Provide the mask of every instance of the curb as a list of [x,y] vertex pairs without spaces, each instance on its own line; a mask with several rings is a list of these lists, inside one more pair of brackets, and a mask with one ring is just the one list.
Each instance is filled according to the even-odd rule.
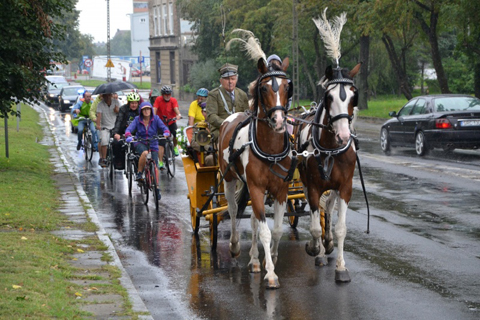
[[[99,229],[95,233],[101,242],[108,248],[106,252],[112,257],[113,261],[108,263],[118,268],[121,272],[120,282],[127,292],[129,299],[132,304],[132,310],[137,313],[150,313],[134,286],[132,281],[122,264],[113,244],[103,227],[100,223],[97,215],[94,209],[87,209],[85,213],[96,226]],[[67,159],[59,146],[57,139],[52,130],[52,124],[48,117],[46,110],[35,105],[31,105],[32,108],[38,112],[43,112],[44,119],[48,124],[48,129],[52,136],[53,144],[60,160],[66,169],[66,171],[75,181],[74,186],[80,200],[91,207],[93,207],[90,202],[71,166],[68,162]],[[150,315],[138,316],[141,319],[154,319]],[[54,151],[51,151],[52,155],[55,156]]]

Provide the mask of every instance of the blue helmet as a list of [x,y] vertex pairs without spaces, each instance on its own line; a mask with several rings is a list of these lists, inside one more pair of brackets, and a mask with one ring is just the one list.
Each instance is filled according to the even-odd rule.
[[208,90],[204,88],[201,88],[197,91],[196,95],[198,96],[207,97],[208,95],[209,90],[208,92]]

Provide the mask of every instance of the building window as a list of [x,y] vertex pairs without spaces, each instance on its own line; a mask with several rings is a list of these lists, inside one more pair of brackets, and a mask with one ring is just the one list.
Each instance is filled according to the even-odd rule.
[[163,19],[162,23],[163,27],[163,31],[162,35],[166,35],[169,34],[168,27],[168,20],[167,9],[167,5],[165,4],[163,4]]
[[160,52],[156,52],[156,75],[157,83],[160,84],[161,82],[161,61]]
[[161,30],[163,30],[162,15],[162,7],[160,6],[158,6],[158,12],[159,20],[158,31],[159,35],[163,35],[163,31]]
[[174,30],[173,23],[174,19],[173,14],[173,4],[171,1],[169,4],[169,25],[170,35],[174,35]]
[[157,36],[159,35],[159,18],[160,20],[159,13],[159,7],[155,7],[153,8],[154,24],[154,35]]
[[174,51],[170,51],[170,77],[171,83],[172,85],[176,83],[175,76],[175,53]]

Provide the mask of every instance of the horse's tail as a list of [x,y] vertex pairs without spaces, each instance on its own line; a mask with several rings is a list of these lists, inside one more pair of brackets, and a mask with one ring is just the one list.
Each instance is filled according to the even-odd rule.
[[250,198],[248,188],[246,183],[243,183],[243,186],[239,193],[238,197],[236,197],[237,201],[238,209],[237,213],[237,217],[241,217],[243,214],[247,206],[247,204]]

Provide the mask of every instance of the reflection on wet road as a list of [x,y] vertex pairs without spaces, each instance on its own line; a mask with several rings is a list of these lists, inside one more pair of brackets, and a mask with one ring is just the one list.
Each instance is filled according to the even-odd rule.
[[146,206],[142,204],[138,188],[134,187],[133,196],[129,199],[125,176],[117,170],[113,184],[108,180],[106,171],[97,166],[98,156],[94,155],[92,163],[85,163],[82,152],[75,150],[76,136],[71,134],[66,118],[54,111],[50,120],[58,137],[60,147],[77,174],[103,226],[112,239],[128,273],[155,319],[402,319],[478,319],[480,314],[480,225],[478,199],[480,195],[480,155],[473,152],[461,152],[446,156],[432,154],[426,158],[415,157],[413,152],[399,149],[388,158],[382,154],[375,137],[361,138],[360,156],[371,209],[370,234],[365,234],[367,221],[366,208],[357,174],[354,180],[354,193],[347,215],[347,233],[344,256],[352,278],[349,284],[336,284],[334,280],[335,250],[329,259],[329,265],[321,268],[314,265],[314,259],[305,253],[305,242],[309,237],[309,217],[301,217],[296,231],[291,229],[285,221],[276,270],[282,287],[277,290],[266,290],[263,281],[264,274],[250,274],[247,268],[250,246],[250,220],[245,218],[239,222],[242,249],[240,257],[232,259],[229,252],[229,220],[220,223],[217,251],[211,253],[208,227],[203,218],[199,238],[192,237],[186,185],[181,161],[177,158],[177,175],[169,180],[164,172],[160,177],[162,198],[159,212],[155,212],[153,202]]

